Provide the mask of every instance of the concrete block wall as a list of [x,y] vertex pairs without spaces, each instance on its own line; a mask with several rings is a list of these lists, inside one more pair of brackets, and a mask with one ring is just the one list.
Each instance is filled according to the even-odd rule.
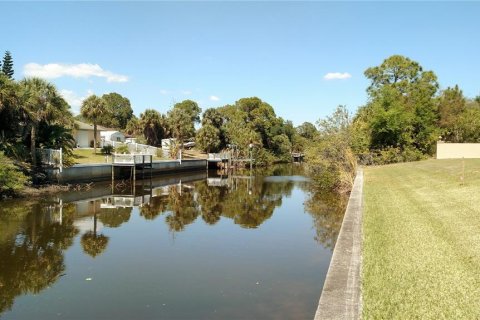
[[437,154],[436,159],[448,159],[469,158],[480,158],[480,143],[451,143],[437,142]]

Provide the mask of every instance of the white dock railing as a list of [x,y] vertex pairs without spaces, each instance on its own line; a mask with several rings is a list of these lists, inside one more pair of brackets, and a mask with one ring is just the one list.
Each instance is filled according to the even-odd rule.
[[129,195],[113,195],[106,197],[102,198],[102,202],[100,205],[101,208],[106,209],[110,209],[123,208],[141,206],[142,204],[149,203],[150,199],[150,195],[139,196]]
[[115,164],[140,164],[151,163],[153,159],[153,156],[149,154],[112,154],[112,163]]
[[228,153],[209,153],[208,156],[208,160],[228,160],[230,157]]

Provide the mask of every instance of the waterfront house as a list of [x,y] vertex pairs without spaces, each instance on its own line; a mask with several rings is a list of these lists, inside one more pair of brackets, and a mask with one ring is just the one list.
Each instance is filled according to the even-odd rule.
[[[94,126],[80,121],[75,120],[75,127],[73,131],[73,136],[75,141],[76,147],[81,148],[88,148],[93,147],[94,135]],[[97,131],[96,140],[98,143],[101,139],[101,132],[106,129],[101,126],[97,125]]]
[[125,142],[125,140],[126,138],[124,134],[118,131],[113,130],[110,130],[106,131],[102,131],[100,132],[100,136],[102,141],[117,142]]

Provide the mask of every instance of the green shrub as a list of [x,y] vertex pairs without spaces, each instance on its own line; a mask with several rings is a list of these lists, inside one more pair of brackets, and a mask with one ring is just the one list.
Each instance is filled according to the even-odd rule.
[[346,193],[351,190],[355,176],[356,170],[356,159],[354,154],[341,135],[329,135],[309,146],[306,150],[306,159],[307,165],[314,187],[319,190],[335,191],[341,193]]
[[102,147],[101,152],[102,154],[109,155],[114,151],[114,147],[111,145],[106,145]]
[[252,150],[253,164],[255,166],[266,166],[266,165],[274,163],[276,160],[275,156],[269,151],[263,148],[254,148],[256,149]]
[[179,155],[180,148],[180,144],[176,142],[179,140],[176,140],[172,139],[170,143],[169,150],[170,158],[173,159],[178,159]]
[[206,124],[199,129],[197,133],[196,140],[199,149],[208,153],[211,152],[218,152],[220,148],[221,143],[220,136],[220,130],[210,124]]
[[115,148],[115,153],[122,154],[128,154],[129,152],[128,146],[124,144],[121,145]]
[[275,136],[272,140],[273,146],[273,150],[275,155],[280,162],[290,162],[291,160],[291,153],[292,145],[289,139],[285,134]]
[[391,147],[380,150],[372,151],[372,164],[381,165],[403,162],[408,162],[421,160],[426,158],[427,156],[425,155],[419,150],[413,147],[408,147],[403,149]]
[[12,159],[16,160],[21,161],[30,157],[30,152],[26,146],[24,145],[20,139],[13,139],[10,141],[1,141],[0,144],[0,151],[3,151],[6,156]]
[[23,189],[29,182],[29,178],[24,175],[14,164],[12,160],[5,156],[3,152],[0,152],[0,195],[13,195],[17,193]]

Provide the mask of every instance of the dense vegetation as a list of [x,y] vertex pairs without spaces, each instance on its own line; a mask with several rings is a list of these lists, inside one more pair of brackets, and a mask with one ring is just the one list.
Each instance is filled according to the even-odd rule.
[[[73,147],[71,132],[73,125],[73,118],[70,112],[70,108],[53,85],[39,78],[30,78],[17,81],[12,79],[13,74],[11,57],[6,54],[6,58],[4,58],[0,75],[0,151],[11,160],[7,160],[13,167],[1,173],[0,180],[16,178],[17,184],[13,187],[2,186],[1,194],[10,194],[19,190],[17,183],[21,185],[27,180],[23,175],[31,175],[35,183],[38,179],[37,158],[36,148],[64,148],[68,160],[69,151]],[[2,176],[6,173],[10,176]]]
[[293,138],[295,134],[295,130],[292,123],[281,118],[277,117],[272,106],[257,97],[239,99],[234,105],[228,105],[215,109],[208,109],[204,112],[202,122],[202,127],[198,132],[198,137],[197,141],[202,150],[215,152],[227,148],[233,148],[237,152],[239,157],[249,157],[250,150],[257,164],[264,164],[281,161],[290,161]]
[[[316,134],[310,126],[303,126],[302,131],[310,127],[313,134],[313,143],[306,145],[306,154],[319,188],[335,189],[339,191],[349,190],[352,183],[355,169],[353,157],[363,165],[384,164],[425,159],[434,154],[436,141],[441,139],[447,142],[480,142],[480,96],[473,100],[465,98],[458,86],[440,91],[436,75],[431,71],[426,71],[416,62],[402,56],[396,55],[388,58],[379,66],[368,68],[364,75],[371,81],[367,91],[369,99],[366,105],[359,108],[352,119],[344,107],[339,107],[332,116],[316,123],[320,129]],[[321,176],[315,174],[322,172]]]
[[[12,55],[7,51],[0,65],[0,159],[2,166],[0,173],[0,195],[11,195],[21,191],[26,183],[31,180],[35,183],[41,182],[43,176],[36,148],[58,149],[63,148],[63,165],[73,164],[73,150],[75,143],[72,133],[75,127],[74,118],[70,107],[52,83],[39,78],[27,78],[17,81],[13,78],[14,74]],[[83,115],[95,124],[112,125],[120,127],[126,123],[133,113],[128,100],[115,93],[111,93],[98,98],[105,107],[88,109],[95,97],[90,97],[84,102]]]
[[160,145],[162,139],[173,137],[182,142],[195,138],[198,148],[205,152],[217,152],[227,149],[234,150],[236,156],[248,158],[251,151],[256,163],[260,165],[280,161],[290,161],[290,154],[295,133],[295,129],[290,121],[286,121],[276,115],[272,106],[256,97],[239,99],[234,105],[228,105],[218,108],[209,108],[204,111],[199,129],[195,131],[195,124],[200,123],[200,116],[201,110],[196,102],[188,100],[175,104],[166,115],[152,109],[148,109],[137,118],[132,118],[127,125],[127,132],[145,139],[148,144],[156,146]]

